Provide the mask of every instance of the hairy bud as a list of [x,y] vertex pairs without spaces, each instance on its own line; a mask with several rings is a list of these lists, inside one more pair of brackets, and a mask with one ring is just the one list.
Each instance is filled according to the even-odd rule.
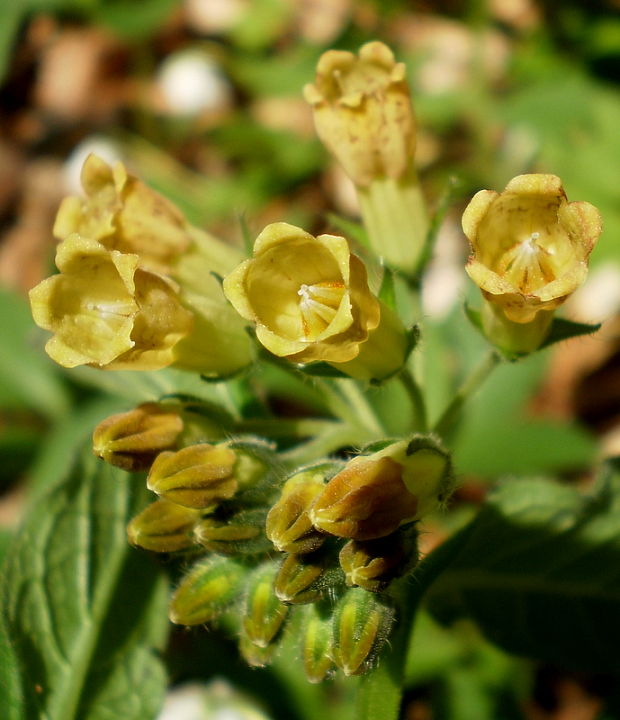
[[234,474],[236,456],[233,451],[223,445],[213,446],[205,443],[184,448],[177,452],[164,452],[157,457],[151,468],[147,481],[147,488],[171,501],[188,507],[205,508],[232,497],[237,490],[238,484]]
[[181,506],[164,499],[159,499],[145,508],[142,512],[132,519],[126,528],[129,541],[132,545],[156,552],[174,552],[191,548],[196,544],[193,534],[194,527],[200,517],[200,511],[194,509]]
[[394,610],[383,597],[367,592],[361,588],[354,588],[347,591],[338,602],[334,611],[332,623],[333,633],[333,658],[335,663],[347,676],[363,674],[369,669],[377,657],[391,630],[394,620]]

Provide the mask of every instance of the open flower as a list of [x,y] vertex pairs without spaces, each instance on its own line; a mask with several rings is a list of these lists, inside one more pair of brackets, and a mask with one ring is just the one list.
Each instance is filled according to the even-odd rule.
[[510,181],[502,194],[486,190],[478,192],[467,207],[462,219],[463,229],[471,244],[472,254],[465,270],[480,288],[486,300],[493,304],[496,312],[503,314],[508,321],[519,324],[531,323],[540,311],[552,311],[583,283],[587,274],[588,258],[601,232],[601,219],[598,210],[587,202],[568,202],[559,177],[552,175],[533,174],[519,176]]
[[242,263],[224,281],[224,293],[241,316],[256,323],[256,332],[259,340],[272,354],[302,363],[316,361],[344,363],[357,357],[370,332],[378,326],[381,312],[379,303],[369,290],[364,264],[350,251],[345,238],[331,235],[314,237],[300,228],[284,223],[274,223],[265,228],[255,241],[253,258]]
[[122,164],[118,163],[111,167],[96,155],[90,154],[82,167],[81,179],[86,197],[71,196],[64,199],[59,209],[54,226],[54,235],[61,241],[74,232],[96,240],[109,250],[118,250],[124,253],[136,253],[140,256],[142,264],[157,270],[166,269],[172,260],[189,247],[191,240],[187,224],[182,214],[174,205],[136,178],[128,173]]
[[313,108],[316,130],[321,140],[338,160],[356,185],[366,186],[376,177],[400,178],[411,168],[415,147],[415,122],[403,63],[396,63],[392,51],[383,43],[375,41],[363,45],[358,56],[346,51],[330,50],[322,55],[317,66],[315,83],[304,87],[304,96]]
[[34,321],[44,329],[51,330],[55,335],[46,343],[46,351],[58,364],[68,367],[86,364],[109,369],[129,369],[152,370],[170,365],[175,359],[174,346],[191,331],[193,323],[193,314],[182,306],[174,286],[166,278],[140,267],[138,255],[111,251],[95,240],[72,234],[57,247],[56,262],[61,273],[44,280],[29,292]]

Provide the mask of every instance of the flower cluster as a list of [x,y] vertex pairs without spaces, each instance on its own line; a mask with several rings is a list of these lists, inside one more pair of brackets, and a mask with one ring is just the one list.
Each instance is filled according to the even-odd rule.
[[[133,546],[185,559],[187,569],[170,601],[170,619],[181,626],[214,623],[225,612],[236,621],[240,652],[252,666],[267,665],[283,640],[295,636],[308,680],[318,683],[338,668],[347,675],[365,674],[375,664],[399,614],[410,611],[399,598],[418,559],[418,523],[444,505],[455,484],[451,458],[445,446],[446,426],[465,400],[457,394],[430,433],[422,384],[411,356],[417,335],[419,289],[429,248],[427,214],[414,167],[415,125],[404,68],[385,45],[374,41],[354,54],[330,50],[319,61],[315,83],[305,87],[319,136],[356,184],[368,242],[363,254],[345,236],[311,233],[282,221],[267,225],[255,240],[251,257],[188,223],[179,210],[118,164],[113,167],[90,155],[81,173],[85,196],[64,199],[55,222],[57,273],[30,290],[34,322],[52,333],[45,350],[60,366],[153,371],[173,366],[221,383],[193,398],[179,391],[106,419],[94,430],[93,450],[102,460],[132,472],[147,471],[146,485],[157,498],[128,523],[127,534]],[[485,190],[476,194],[463,214],[463,228],[472,248],[466,271],[482,291],[484,304],[479,323],[493,345],[512,357],[538,350],[550,337],[555,311],[585,279],[589,256],[602,229],[598,211],[586,202],[568,202],[558,177],[533,173],[512,179],[502,194]],[[281,386],[286,386],[294,417],[278,417],[276,399]],[[312,414],[293,395],[287,382],[312,394]],[[390,386],[366,393],[370,384]],[[385,439],[393,423],[397,437]]]
[[398,609],[390,590],[391,584],[408,573],[417,563],[417,521],[437,507],[450,491],[453,483],[449,456],[432,435],[389,443],[380,450],[353,458],[350,462],[326,461],[286,476],[274,450],[257,439],[242,438],[185,445],[183,411],[179,407],[148,404],[103,421],[94,432],[94,450],[100,457],[128,469],[148,468],[147,487],[159,497],[128,523],[127,534],[131,544],[153,552],[184,554],[194,560],[170,601],[170,620],[181,625],[197,625],[215,622],[223,612],[239,616],[241,653],[251,665],[267,665],[289,628],[303,627],[301,645],[304,668],[309,681],[319,682],[338,667],[347,675],[361,674],[370,669],[389,636]]

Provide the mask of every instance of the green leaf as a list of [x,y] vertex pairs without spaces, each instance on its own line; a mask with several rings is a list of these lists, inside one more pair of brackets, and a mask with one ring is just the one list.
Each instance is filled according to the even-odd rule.
[[596,452],[596,441],[584,428],[561,421],[532,417],[526,403],[543,378],[547,359],[543,353],[535,353],[515,364],[504,363],[498,366],[479,391],[468,401],[453,445],[455,466],[460,473],[470,473],[491,477],[503,474],[528,474],[572,470],[589,466]]
[[125,531],[126,522],[143,507],[146,493],[141,478],[133,478],[87,454],[74,470],[31,505],[22,529],[10,550],[1,594],[8,622],[8,630],[21,670],[25,717],[52,720],[100,720],[121,717],[125,720],[147,720],[154,717],[162,701],[166,683],[163,668],[153,649],[162,647],[168,627],[166,614],[167,584],[153,561],[128,546]]
[[562,318],[554,317],[549,334],[542,345],[540,349],[545,348],[555,343],[572,338],[592,334],[600,328],[602,324],[588,324],[575,322]]
[[617,476],[603,481],[594,495],[584,496],[573,488],[541,480],[512,480],[501,485],[474,521],[451,540],[452,544],[461,544],[460,552],[430,588],[427,598],[429,611],[442,623],[448,624],[463,616],[471,617],[491,640],[510,652],[537,658],[560,666],[593,671],[620,671],[618,616],[620,609],[620,480]]

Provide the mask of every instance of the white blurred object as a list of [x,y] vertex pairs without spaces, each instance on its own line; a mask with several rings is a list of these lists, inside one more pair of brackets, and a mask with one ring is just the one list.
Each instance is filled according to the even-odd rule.
[[185,0],[184,7],[185,13],[188,23],[195,31],[207,34],[214,34],[230,30],[242,17],[248,8],[248,0]]
[[115,142],[102,136],[89,136],[75,147],[65,162],[63,172],[64,191],[69,194],[82,194],[83,190],[81,185],[80,178],[83,163],[89,154],[94,153],[110,164],[123,160],[121,150]]
[[570,316],[582,322],[595,323],[604,321],[620,311],[620,266],[614,262],[607,262],[590,271],[586,282],[567,300],[567,309]]
[[175,115],[193,115],[203,112],[215,112],[228,108],[232,99],[232,90],[230,84],[215,61],[207,54],[199,50],[184,50],[168,56],[161,65],[157,73],[156,84],[168,112]]
[[206,684],[191,683],[175,688],[167,693],[164,705],[157,720],[269,720],[268,716],[264,713],[253,703],[224,679],[217,678]]
[[466,279],[466,274],[464,269],[466,244],[459,226],[455,220],[447,219],[442,225],[435,245],[433,258],[424,277],[422,292],[422,299],[425,316],[439,319],[446,316],[461,296]]

